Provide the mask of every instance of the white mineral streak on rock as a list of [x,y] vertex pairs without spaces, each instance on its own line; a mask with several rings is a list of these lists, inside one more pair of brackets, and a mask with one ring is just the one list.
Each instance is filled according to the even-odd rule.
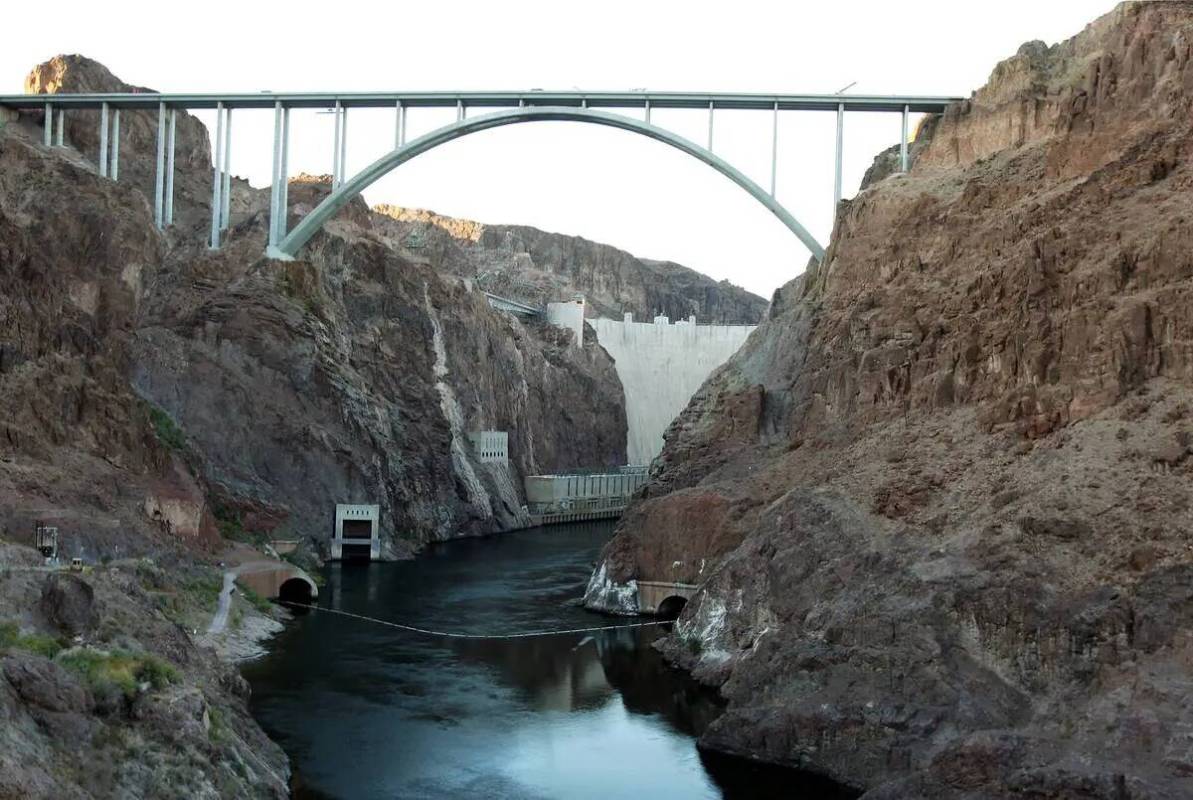
[[604,612],[628,615],[639,614],[638,601],[638,589],[636,580],[630,580],[624,584],[615,582],[609,578],[606,565],[603,561],[600,566],[591,576],[585,594],[584,602],[587,607]]
[[463,428],[463,413],[453,390],[446,378],[449,372],[445,347],[440,323],[429,297],[429,290],[424,285],[424,301],[428,317],[432,325],[433,339],[435,385],[440,397],[440,405],[451,431],[451,452],[454,471],[464,487],[470,503],[476,507],[486,517],[492,512],[489,497],[468,458],[465,445],[466,437]]

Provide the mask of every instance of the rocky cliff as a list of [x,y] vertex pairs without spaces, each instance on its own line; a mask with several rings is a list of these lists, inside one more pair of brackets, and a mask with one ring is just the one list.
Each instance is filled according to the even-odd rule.
[[1193,313],[1193,57],[1193,5],[1129,2],[1058,46],[1031,43],[995,69],[986,87],[921,127],[910,174],[882,176],[840,208],[825,264],[778,293],[763,324],[742,350],[709,380],[673,425],[645,495],[623,520],[588,588],[589,605],[632,613],[636,579],[699,583],[665,648],[673,660],[719,688],[730,705],[702,738],[705,746],[814,770],[865,791],[865,798],[1184,797],[1193,793],[1193,649]]
[[567,299],[577,292],[585,294],[588,316],[620,319],[628,311],[640,322],[661,313],[676,321],[695,315],[700,323],[727,324],[756,324],[765,313],[768,301],[726,281],[717,282],[700,273],[675,263],[640,259],[613,247],[573,236],[550,233],[526,226],[492,225],[447,217],[423,210],[382,205],[374,209],[386,218],[379,225],[423,257],[430,265],[470,279],[492,293],[539,304]]
[[[568,332],[491,310],[479,289],[447,269],[436,269],[388,235],[362,203],[351,204],[311,242],[302,261],[265,261],[267,192],[233,181],[231,225],[222,250],[207,250],[211,164],[207,133],[196,119],[179,112],[176,225],[160,233],[153,224],[152,194],[157,115],[122,113],[119,181],[100,178],[96,170],[98,115],[68,111],[64,147],[43,147],[41,112],[0,118],[0,585],[0,797],[285,796],[290,773],[285,758],[247,716],[245,683],[201,644],[198,627],[210,620],[220,582],[213,555],[224,536],[240,538],[299,537],[322,549],[338,502],[376,502],[382,506],[383,555],[400,558],[435,540],[502,530],[523,524],[521,475],[625,464],[626,422],[621,388],[611,361],[593,340],[574,348]],[[96,62],[71,55],[36,67],[26,83],[31,91],[129,91]],[[86,608],[79,624],[58,618],[60,574],[43,571],[31,546],[37,522],[58,527],[62,557],[83,557],[89,571],[69,577],[67,592]],[[485,464],[469,444],[468,433],[486,428],[510,432],[510,465]],[[328,191],[327,179],[302,176],[290,187],[291,214],[302,215]]]
[[[11,126],[4,140],[10,203],[22,206],[2,220],[16,229],[6,242],[38,237],[28,256],[39,274],[12,275],[6,299],[32,321],[9,317],[5,362],[28,363],[43,353],[21,339],[51,320],[84,344],[78,360],[85,371],[105,366],[117,413],[156,414],[177,436],[172,448],[202,482],[221,524],[256,535],[298,535],[320,542],[326,539],[336,502],[380,502],[386,555],[406,554],[428,541],[513,527],[522,524],[521,475],[625,464],[625,417],[620,384],[608,358],[594,342],[572,349],[556,329],[515,319],[492,310],[450,259],[434,266],[382,229],[381,220],[358,202],[343,211],[312,244],[304,261],[284,263],[263,260],[268,193],[233,182],[231,226],[221,251],[206,250],[211,162],[206,131],[195,118],[179,112],[176,224],[162,235],[153,228],[149,201],[156,148],[156,114],[126,111],[122,116],[120,182],[99,180],[92,167],[98,124],[96,113],[68,112],[66,146],[46,151],[37,144],[38,113]],[[92,60],[70,55],[39,65],[26,80],[30,91],[133,91]],[[510,432],[511,468],[482,464],[468,445],[468,433],[487,428]],[[301,216],[329,191],[326,179],[301,176],[292,183],[291,212]],[[38,406],[32,383],[4,382],[16,405]],[[93,445],[102,458],[112,454],[106,434],[97,433]],[[68,208],[73,217],[54,230],[43,224]],[[80,441],[63,433],[58,438],[73,459]],[[140,443],[132,442],[126,461],[145,460]],[[96,399],[79,399],[79,413],[89,413]],[[22,299],[31,292],[44,301],[37,308]],[[41,349],[60,356],[63,348],[51,342]],[[44,424],[55,425],[56,413],[42,412]],[[145,472],[164,470],[161,455]],[[14,503],[12,513],[28,515],[23,504]]]

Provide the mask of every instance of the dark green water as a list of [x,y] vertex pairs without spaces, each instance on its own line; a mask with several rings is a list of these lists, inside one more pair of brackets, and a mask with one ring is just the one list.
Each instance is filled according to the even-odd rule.
[[[836,796],[831,788],[796,773],[700,754],[694,739],[720,711],[714,699],[682,674],[668,668],[649,644],[661,631],[645,629],[506,640],[454,640],[426,637],[316,611],[298,617],[272,644],[272,654],[243,670],[253,689],[252,712],[289,754],[299,777],[295,797],[364,800],[372,798],[815,798]],[[433,629],[482,633],[584,627],[618,622],[575,606],[602,545],[612,533],[611,522],[552,527],[436,546],[415,561],[395,564],[337,564],[328,569],[320,605]]]

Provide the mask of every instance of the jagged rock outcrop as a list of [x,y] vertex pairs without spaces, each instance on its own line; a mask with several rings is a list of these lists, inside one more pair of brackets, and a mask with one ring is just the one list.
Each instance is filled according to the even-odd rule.
[[[209,217],[212,186],[212,159],[209,133],[202,122],[186,111],[178,111],[175,134],[175,219],[177,223],[198,227]],[[81,55],[58,55],[35,67],[25,78],[25,92],[35,94],[104,92],[115,93],[152,93],[152,89],[123,82],[100,63]],[[125,109],[120,112],[119,143],[119,176],[121,182],[138,188],[151,205],[155,192],[158,121],[157,111],[137,111]],[[73,110],[65,112],[63,144],[83,154],[91,163],[97,162],[100,145],[100,112],[93,110]],[[236,179],[232,195],[233,206],[240,210],[247,194],[252,194],[245,182]]]
[[726,281],[717,282],[702,274],[672,262],[639,259],[619,249],[577,237],[545,232],[527,226],[491,225],[443,216],[429,211],[381,205],[374,209],[382,215],[379,227],[432,266],[474,280],[488,292],[536,303],[565,300],[577,292],[585,295],[588,315],[619,319],[628,311],[640,322],[661,313],[676,321],[695,315],[700,323],[733,324],[756,324],[764,314],[768,301]]
[[[111,409],[94,416],[108,425],[133,413],[122,449],[109,442],[113,432],[78,426],[94,457],[138,469],[139,479],[120,510],[174,538],[200,543],[214,540],[215,522],[261,535],[279,529],[323,543],[337,502],[380,502],[387,556],[403,555],[431,540],[523,525],[520,475],[625,463],[625,418],[620,385],[607,355],[594,343],[572,349],[552,327],[521,323],[489,308],[481,293],[446,269],[432,269],[375,228],[375,216],[358,200],[348,205],[311,244],[307,260],[285,264],[263,260],[269,192],[234,182],[230,229],[219,252],[206,250],[211,162],[206,129],[190,115],[179,114],[176,224],[162,234],[153,229],[150,200],[156,144],[156,113],[122,113],[120,182],[100,180],[93,171],[95,114],[69,112],[65,148],[42,149],[37,132],[40,112],[4,129],[6,211],[0,223],[13,228],[0,246],[20,247],[9,260],[8,324],[14,332],[0,363],[13,366],[55,346],[29,341],[46,325],[57,326],[78,340],[75,368],[106,380]],[[80,439],[63,431],[49,389],[71,373],[47,362],[43,387],[28,365],[0,388],[10,399],[9,445],[45,456],[39,470],[78,460]],[[36,67],[27,80],[28,91],[133,91],[96,62],[72,55]],[[116,542],[76,531],[70,510],[90,490],[95,469],[77,464],[78,490],[33,505],[63,522],[65,534],[103,550]],[[511,468],[482,465],[468,447],[468,432],[493,428],[510,432]],[[326,177],[300,175],[291,182],[291,220],[312,209],[330,190]],[[13,478],[8,523],[29,537],[35,513]],[[63,451],[49,457],[32,427],[16,422],[32,412]],[[36,220],[57,218],[62,210],[73,216],[52,234]],[[180,459],[200,474],[202,486],[177,469]],[[96,405],[90,394],[75,404],[82,414]]]
[[988,85],[923,128],[911,173],[881,177],[842,207],[824,265],[778,293],[764,323],[739,354],[709,380],[671,429],[649,486],[624,520],[590,583],[590,605],[633,611],[624,589],[635,580],[676,580],[701,585],[664,646],[670,658],[721,689],[729,707],[703,737],[703,745],[822,772],[878,798],[1104,797],[1177,798],[1193,793],[1190,579],[1193,575],[1193,221],[1193,5],[1129,2],[1054,48],[1032,43],[995,70]]
[[[205,475],[236,514],[265,510],[270,521],[283,519],[290,532],[321,539],[331,527],[335,502],[380,502],[387,555],[401,555],[429,541],[522,525],[521,475],[625,463],[625,404],[611,361],[593,341],[577,351],[551,326],[524,323],[490,308],[481,293],[410,258],[372,231],[372,215],[358,202],[350,205],[307,247],[303,261],[273,262],[259,258],[266,242],[263,216],[252,216],[237,228],[224,251],[199,258],[183,252],[157,287],[135,336],[132,381],[138,392],[170,413],[188,438]],[[468,432],[489,429],[509,431],[512,472],[479,463],[467,442]],[[300,212],[316,204],[329,187],[325,181],[307,176],[295,182],[292,207]]]

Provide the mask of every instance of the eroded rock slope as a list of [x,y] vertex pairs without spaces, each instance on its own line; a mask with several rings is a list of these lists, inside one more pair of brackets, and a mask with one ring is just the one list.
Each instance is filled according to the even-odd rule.
[[699,583],[665,649],[675,661],[722,690],[729,708],[702,739],[706,746],[815,770],[867,791],[866,798],[1183,797],[1193,794],[1193,225],[1193,6],[1187,3],[1127,3],[1055,47],[1032,42],[995,69],[987,86],[921,128],[911,173],[882,177],[841,207],[825,264],[779,292],[764,323],[740,352],[708,381],[673,427],[645,495],[624,519],[589,587],[589,605],[633,612],[636,579]]

